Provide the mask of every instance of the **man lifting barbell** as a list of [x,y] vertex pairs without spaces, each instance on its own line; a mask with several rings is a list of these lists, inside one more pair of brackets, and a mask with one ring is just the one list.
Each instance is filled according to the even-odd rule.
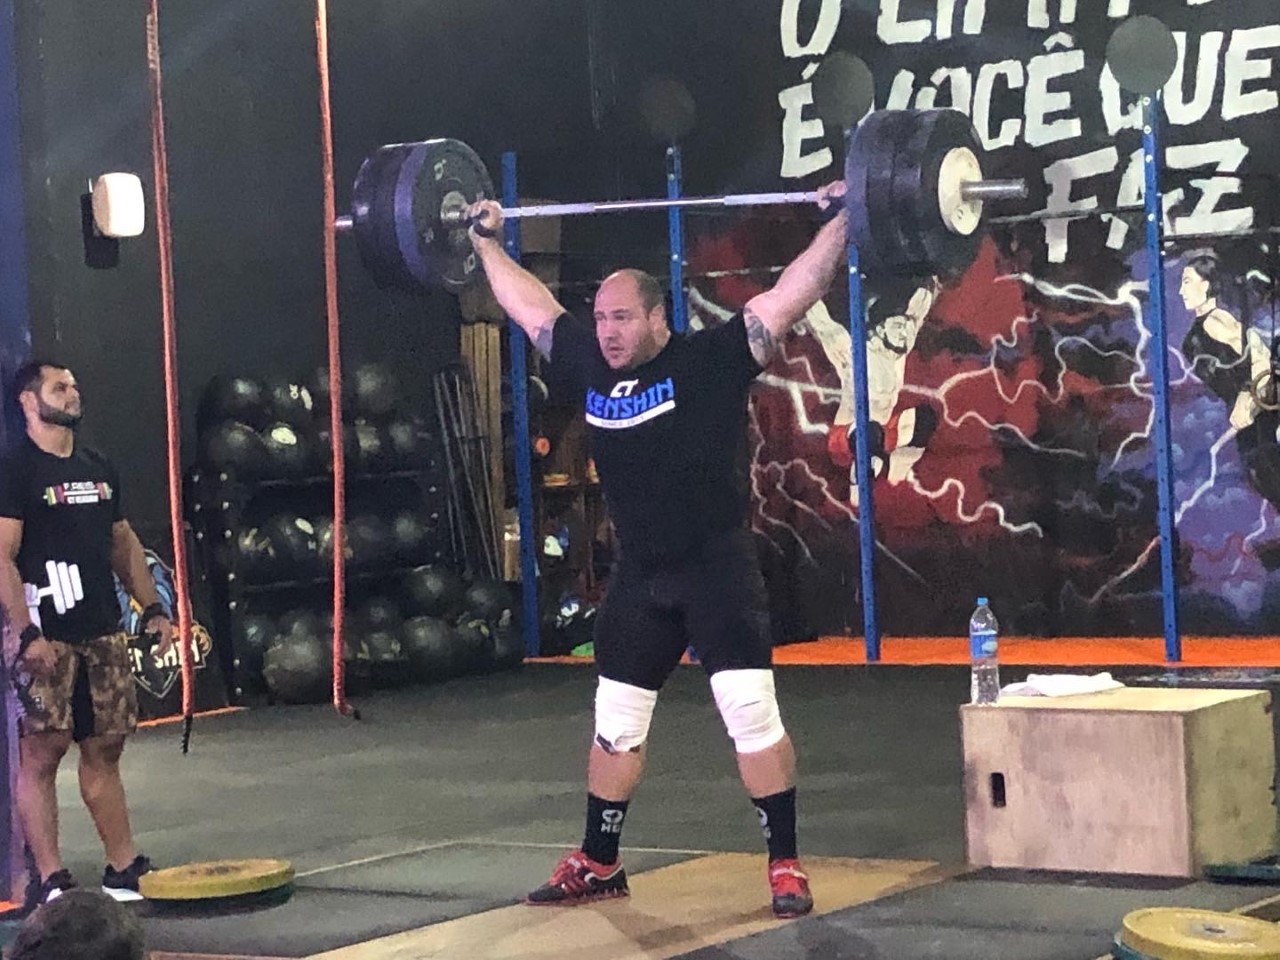
[[141,545],[121,510],[119,474],[105,458],[76,441],[75,431],[82,417],[81,396],[73,374],[57,363],[32,361],[15,372],[16,398],[26,420],[27,438],[0,466],[0,602],[7,620],[5,656],[21,703],[17,806],[38,876],[33,878],[27,906],[48,902],[77,884],[62,863],[58,847],[56,773],[73,739],[78,743],[80,792],[103,842],[107,861],[101,886],[116,899],[138,899],[139,877],[151,867],[134,848],[119,766],[125,740],[137,725],[137,703],[128,638],[121,633],[113,572],[144,609],[140,621],[145,632],[158,636],[157,656],[172,644],[173,627],[159,599]]
[[[583,389],[594,457],[619,537],[621,559],[596,625],[595,737],[589,753],[586,830],[582,847],[562,857],[546,883],[529,894],[529,903],[567,905],[629,893],[618,847],[630,797],[642,774],[647,736],[659,691],[690,643],[697,649],[727,731],[735,742],[739,771],[765,833],[773,912],[782,919],[807,914],[814,903],[797,855],[794,749],[780,717],[772,668],[769,606],[753,538],[746,524],[746,493],[735,474],[735,458],[744,442],[747,390],[773,356],[776,343],[826,293],[845,258],[848,214],[840,211],[780,276],[774,288],[753,298],[730,323],[686,336],[673,336],[668,327],[662,288],[654,278],[638,270],[620,270],[603,280],[594,303],[594,341],[536,277],[512,261],[496,238],[503,220],[500,206],[485,200],[469,208],[473,246],[498,302],[546,357]],[[826,209],[846,191],[838,182],[816,192],[818,207]]]

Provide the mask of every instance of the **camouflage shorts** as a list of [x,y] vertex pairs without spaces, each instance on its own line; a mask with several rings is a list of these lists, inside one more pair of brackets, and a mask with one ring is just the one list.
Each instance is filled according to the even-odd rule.
[[32,677],[20,667],[14,674],[20,708],[20,735],[57,731],[71,731],[78,742],[90,736],[131,734],[136,729],[138,714],[136,692],[128,637],[123,633],[106,635],[75,646],[51,640],[56,656],[55,668],[48,677]]

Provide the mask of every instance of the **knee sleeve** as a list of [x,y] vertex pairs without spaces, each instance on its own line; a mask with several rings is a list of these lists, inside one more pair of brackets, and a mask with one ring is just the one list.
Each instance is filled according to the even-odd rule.
[[657,699],[657,692],[600,677],[598,683],[595,701],[596,743],[608,753],[637,752],[646,740]]
[[730,736],[734,741],[738,753],[753,753],[768,749],[782,740],[785,734],[777,702],[773,672],[765,669],[750,670],[726,670],[714,674],[710,681],[715,701]]

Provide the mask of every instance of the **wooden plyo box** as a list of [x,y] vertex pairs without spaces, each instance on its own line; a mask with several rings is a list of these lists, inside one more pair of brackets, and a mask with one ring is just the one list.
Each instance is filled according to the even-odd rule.
[[1273,786],[1276,758],[1268,692],[1249,690],[1126,688],[1102,693],[1060,697],[1005,697],[993,706],[963,705],[961,711],[967,850],[971,866],[1192,877],[1209,864],[1247,862],[1276,852],[1277,816]]

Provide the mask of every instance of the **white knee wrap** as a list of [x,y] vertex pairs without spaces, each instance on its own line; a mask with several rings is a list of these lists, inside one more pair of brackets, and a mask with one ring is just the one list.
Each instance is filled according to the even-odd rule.
[[713,674],[710,681],[715,700],[729,735],[734,741],[738,753],[753,753],[768,749],[783,739],[785,732],[777,703],[774,678],[771,670],[756,669],[752,670],[727,670]]
[[638,751],[647,738],[658,694],[654,691],[600,677],[595,699],[596,741],[609,754]]

